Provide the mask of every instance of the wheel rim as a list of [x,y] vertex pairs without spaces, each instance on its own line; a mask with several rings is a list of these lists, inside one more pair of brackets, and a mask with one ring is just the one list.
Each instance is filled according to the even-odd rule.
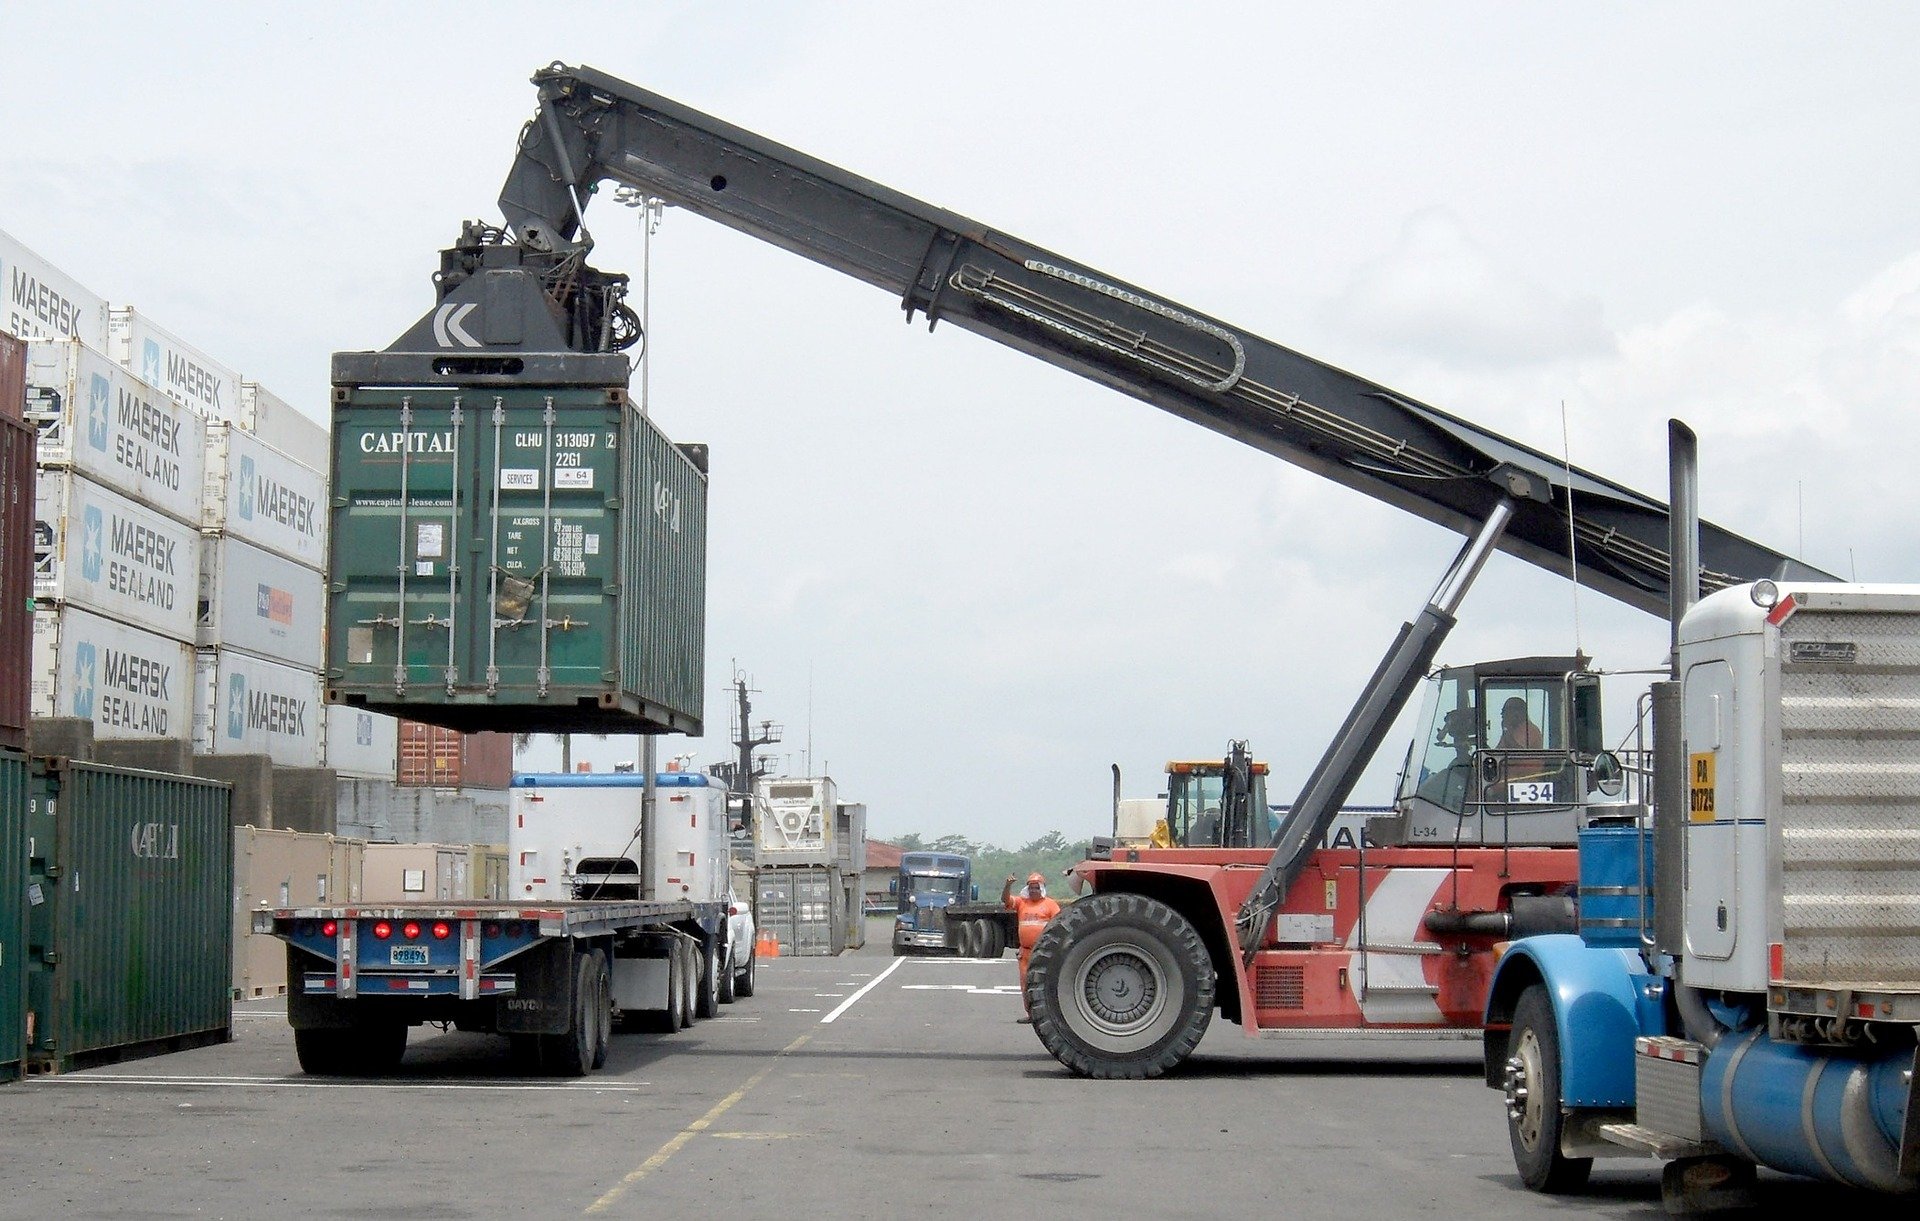
[[1074,1032],[1092,1044],[1114,1051],[1132,1051],[1152,1045],[1171,1031],[1178,1020],[1182,988],[1177,964],[1170,959],[1165,948],[1148,942],[1122,938],[1087,946],[1069,962],[1062,983],[1063,1017]]
[[1509,1119],[1515,1134],[1525,1149],[1532,1150],[1539,1146],[1545,1122],[1545,1101],[1537,1085],[1542,1079],[1543,1052],[1536,1031],[1529,1028],[1523,1030],[1514,1054],[1506,1063],[1505,1094]]

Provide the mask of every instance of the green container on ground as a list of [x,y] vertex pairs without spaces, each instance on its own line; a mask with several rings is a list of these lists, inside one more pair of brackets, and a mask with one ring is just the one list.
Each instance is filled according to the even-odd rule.
[[62,760],[34,760],[29,805],[30,873],[40,901],[31,907],[29,987],[31,1038],[27,1057],[36,1069],[60,1070],[226,1040],[231,1030],[232,845],[229,785],[207,780]]
[[27,816],[29,770],[26,758],[16,752],[0,751],[0,1081],[12,1081],[24,1074],[25,1059],[27,938],[29,893],[27,866]]
[[466,731],[702,732],[707,478],[704,448],[671,443],[616,387],[335,387],[334,396],[327,699]]

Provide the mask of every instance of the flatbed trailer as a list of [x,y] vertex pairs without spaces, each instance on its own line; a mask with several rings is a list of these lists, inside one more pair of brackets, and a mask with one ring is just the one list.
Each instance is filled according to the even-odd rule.
[[603,1065],[615,1021],[666,1034],[712,1014],[733,993],[720,978],[729,950],[727,908],[724,902],[615,900],[611,901],[471,902],[321,906],[256,911],[252,929],[288,942],[288,1015],[302,1067],[308,1073],[373,1075],[392,1069],[403,1056],[410,1028],[429,1023],[506,1035],[523,1070],[581,1076]]

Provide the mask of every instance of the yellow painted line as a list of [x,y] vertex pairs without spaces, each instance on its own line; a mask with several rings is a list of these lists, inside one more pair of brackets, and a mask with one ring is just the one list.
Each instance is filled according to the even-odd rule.
[[586,1216],[605,1213],[630,1188],[664,1164],[676,1153],[745,1096],[771,1073],[779,1060],[803,1046],[812,1036],[808,1034],[800,1036],[776,1054],[775,1058],[707,1112],[672,1138],[655,1153],[584,1210]]

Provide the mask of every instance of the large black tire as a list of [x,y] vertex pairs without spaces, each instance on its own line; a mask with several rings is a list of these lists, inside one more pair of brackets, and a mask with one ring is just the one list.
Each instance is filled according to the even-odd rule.
[[1218,976],[1202,939],[1186,918],[1159,901],[1135,894],[1102,894],[1073,903],[1049,925],[1032,951],[1024,998],[1037,1035],[1050,1053],[1077,1074],[1100,1079],[1155,1078],[1185,1060],[1203,1036],[1212,1016]]
[[948,940],[957,956],[964,958],[972,958],[978,956],[979,947],[977,941],[982,926],[976,920],[957,921],[949,925]]
[[702,1020],[714,1018],[718,1014],[720,1002],[721,947],[717,944],[705,947],[697,946],[691,951],[698,966],[695,1015]]
[[749,950],[744,968],[736,974],[735,989],[738,998],[749,998],[754,996],[757,958],[757,953]]
[[613,1018],[612,1014],[611,977],[609,961],[601,951],[592,951],[590,972],[594,983],[593,1007],[594,1021],[594,1044],[591,1067],[594,1071],[604,1067],[610,1053]]
[[1509,1056],[1505,1072],[1510,1141],[1515,1164],[1523,1183],[1534,1191],[1551,1194],[1575,1193],[1586,1185],[1592,1166],[1592,1158],[1567,1158],[1560,1148],[1565,1116],[1561,1104],[1561,1066],[1558,1030],[1550,1000],[1543,984],[1527,987],[1516,1005],[1508,1043]]
[[721,1004],[733,1004],[736,999],[736,983],[738,972],[736,965],[737,947],[730,945],[725,949],[725,960],[718,981],[718,999]]
[[1002,958],[1007,947],[1007,940],[1005,928],[999,920],[983,921],[985,933],[981,956],[993,959]]
[[680,1010],[681,1019],[680,1028],[684,1029],[692,1026],[698,1017],[697,998],[700,988],[700,965],[698,952],[689,941],[682,939],[676,943],[676,955],[680,965],[680,978],[682,990]]
[[597,955],[584,953],[575,956],[573,986],[573,1005],[568,1031],[541,1036],[541,1057],[547,1073],[563,1077],[581,1077],[591,1071],[599,1037],[599,1022],[595,1014],[597,982],[592,965]]
[[349,1072],[349,1047],[347,1040],[353,1036],[351,1031],[324,1029],[295,1029],[294,1034],[296,1054],[301,1069],[307,1074],[329,1076],[344,1075]]

